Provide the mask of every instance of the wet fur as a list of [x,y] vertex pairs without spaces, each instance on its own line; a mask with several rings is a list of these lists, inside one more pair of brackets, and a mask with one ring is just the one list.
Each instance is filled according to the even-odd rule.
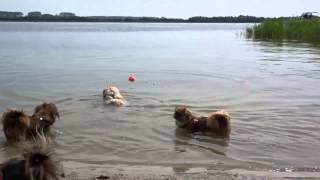
[[43,148],[39,146],[33,148],[33,149],[24,153],[22,158],[16,159],[11,159],[4,163],[0,165],[0,172],[2,176],[3,180],[58,180],[58,163],[54,161],[50,152]]
[[175,109],[174,116],[175,120],[176,118],[176,123],[177,127],[185,129],[191,132],[211,132],[215,134],[220,136],[227,137],[230,135],[231,130],[231,126],[230,117],[228,113],[223,111],[218,111],[211,114],[207,117],[201,116],[196,116],[188,109],[184,107],[176,107]]
[[59,118],[59,114],[56,106],[52,103],[44,103],[39,105],[35,108],[33,116],[29,116],[22,111],[14,109],[9,109],[7,112],[3,113],[2,120],[4,134],[9,142],[19,142],[23,141],[30,140],[36,136],[38,132],[48,132],[51,125],[55,122],[56,118]]
[[9,112],[5,112],[2,117],[3,130],[6,137],[9,142],[15,142],[24,141],[31,138],[32,134],[36,131],[36,126],[33,121],[31,117],[27,115],[22,111],[20,111],[15,109],[11,109],[7,111]]
[[103,97],[105,104],[112,105],[121,106],[126,104],[126,100],[124,98],[121,94],[119,89],[118,88],[114,86],[112,86],[105,88],[103,91]]
[[40,126],[40,128],[46,132],[49,131],[50,126],[52,126],[55,122],[57,118],[60,118],[60,116],[57,108],[55,104],[51,103],[46,103],[46,102],[42,104],[35,107],[37,108],[34,109],[34,113],[32,116],[33,121]]

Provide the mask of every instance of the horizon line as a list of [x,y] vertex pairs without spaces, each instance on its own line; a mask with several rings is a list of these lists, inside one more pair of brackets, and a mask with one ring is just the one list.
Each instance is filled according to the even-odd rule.
[[[207,18],[216,17],[236,17],[243,16],[261,18],[272,18],[291,17],[299,17],[306,12],[301,13],[301,15],[280,16],[259,16],[251,15],[247,14],[247,15],[242,14],[234,15],[229,15],[221,16],[223,15],[210,16],[206,16],[200,15],[184,17],[185,18],[179,17],[175,17],[157,16],[153,16],[143,15],[139,16],[123,15],[77,15],[76,13],[68,11],[63,11],[56,13],[49,13],[35,10],[33,11],[25,12],[25,13],[22,11],[16,11],[0,10],[0,12],[18,13],[22,13],[22,16],[28,16],[29,13],[40,12],[42,16],[43,15],[48,14],[46,15],[58,16],[62,13],[71,13],[75,15],[77,17],[143,17],[158,18],[177,19],[183,19],[185,20],[194,17],[209,17]],[[316,13],[318,13],[317,11]]]

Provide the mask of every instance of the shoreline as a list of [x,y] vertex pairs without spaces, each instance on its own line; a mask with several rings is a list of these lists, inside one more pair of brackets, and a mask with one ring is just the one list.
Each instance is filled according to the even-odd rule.
[[225,180],[229,179],[234,180],[256,179],[257,180],[273,180],[296,179],[319,179],[320,175],[320,172],[286,172],[264,171],[253,171],[241,169],[225,170],[203,170],[194,168],[194,171],[186,172],[163,172],[159,169],[162,172],[158,172],[157,167],[133,167],[127,166],[123,168],[101,168],[97,169],[88,167],[84,168],[71,169],[67,169],[64,180],[96,180],[100,179],[102,180],[106,179],[113,180],[143,180],[141,179],[155,180],[159,179],[164,180],[182,180],[200,179]]
[[56,23],[151,23],[168,24],[205,24],[240,24],[257,23],[261,23],[259,22],[191,22],[187,21],[179,22],[165,22],[149,21],[151,22],[145,21],[36,21],[18,20],[0,20],[0,22],[34,22],[45,23],[49,22]]
[[83,16],[79,16],[74,13],[70,12],[62,12],[59,14],[54,15],[52,14],[43,13],[39,11],[34,11],[24,15],[22,12],[0,11],[0,21],[16,21],[21,22],[19,21],[36,22],[112,22],[135,23],[139,22],[144,23],[258,23],[269,18],[245,15],[231,16],[215,16],[211,17],[203,16],[195,16],[187,18],[170,17],[170,18],[165,17],[143,16]]

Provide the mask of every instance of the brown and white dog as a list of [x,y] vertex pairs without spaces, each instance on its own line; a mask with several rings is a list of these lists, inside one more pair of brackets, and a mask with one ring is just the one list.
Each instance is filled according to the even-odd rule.
[[55,122],[56,118],[59,118],[58,108],[52,103],[44,103],[36,107],[32,116],[27,115],[22,111],[14,109],[9,109],[7,112],[3,113],[2,120],[4,134],[9,142],[19,142],[23,141],[30,140],[35,137],[37,133],[42,132],[47,133],[51,125]]
[[33,149],[24,153],[22,158],[11,159],[4,163],[0,165],[0,180],[58,180],[59,176],[63,176],[63,173],[59,174],[58,162],[54,161],[51,153],[45,150],[38,148],[33,148]]
[[175,120],[176,118],[176,123],[177,127],[188,130],[190,132],[210,132],[216,135],[224,137],[228,137],[230,135],[231,129],[230,115],[226,112],[222,111],[218,111],[211,114],[207,117],[201,116],[195,116],[190,110],[185,107],[176,107],[175,109],[174,116]]
[[121,106],[126,104],[126,100],[124,98],[121,94],[119,89],[118,88],[114,86],[112,86],[105,88],[103,91],[103,97],[105,104],[112,105]]
[[40,127],[42,129],[46,132],[49,131],[50,126],[52,126],[55,122],[56,119],[61,117],[60,116],[58,110],[55,104],[51,103],[46,103],[46,102],[42,104],[37,106],[36,107],[32,116],[32,118]]

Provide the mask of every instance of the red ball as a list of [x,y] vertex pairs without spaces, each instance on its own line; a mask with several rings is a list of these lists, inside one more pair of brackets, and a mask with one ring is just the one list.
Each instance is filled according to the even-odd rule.
[[131,76],[130,75],[128,79],[130,82],[134,82],[136,79],[136,77],[132,75]]

